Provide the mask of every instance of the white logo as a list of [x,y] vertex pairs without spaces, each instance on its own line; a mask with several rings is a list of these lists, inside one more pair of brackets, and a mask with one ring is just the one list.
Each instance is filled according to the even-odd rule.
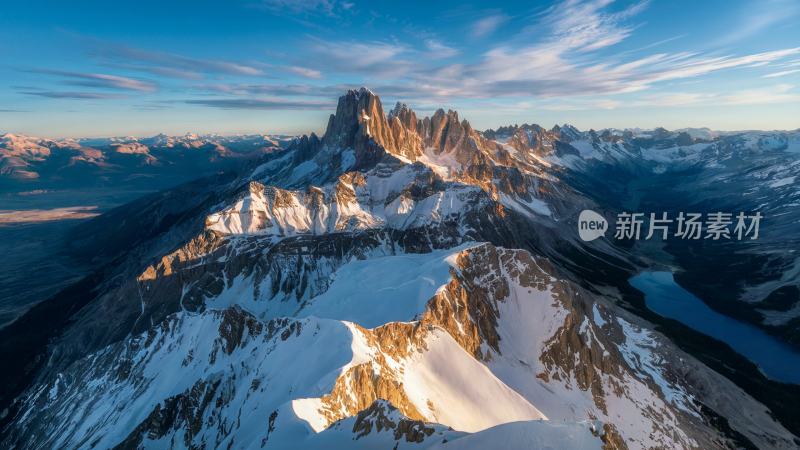
[[[743,240],[749,237],[751,241],[758,239],[760,232],[760,222],[763,217],[761,211],[750,214],[743,212],[737,214],[722,212],[713,212],[704,214],[700,213],[687,213],[680,211],[674,219],[670,218],[668,212],[650,213],[647,221],[648,214],[639,212],[622,212],[616,215],[614,239],[619,240],[661,239],[665,240],[671,237],[693,240],[705,239],[716,240]],[[581,240],[589,242],[605,235],[609,224],[603,216],[593,210],[582,210],[578,217],[578,230]]]
[[604,235],[608,228],[608,223],[603,216],[591,210],[583,210],[580,214],[578,220],[578,230],[580,238],[584,241],[592,241]]

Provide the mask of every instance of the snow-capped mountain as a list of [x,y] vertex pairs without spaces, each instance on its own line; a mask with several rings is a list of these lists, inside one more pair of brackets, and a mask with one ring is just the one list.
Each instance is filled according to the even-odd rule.
[[[630,309],[623,282],[646,262],[629,250],[602,240],[587,246],[578,239],[574,223],[581,209],[607,210],[593,181],[611,165],[662,174],[695,161],[686,149],[702,143],[685,133],[642,135],[582,132],[568,125],[550,130],[528,125],[480,133],[453,111],[441,111],[420,120],[408,105],[398,104],[386,115],[379,97],[363,88],[342,95],[323,136],[307,135],[264,155],[263,161],[236,177],[221,177],[147,198],[87,222],[75,234],[76,245],[91,241],[106,264],[86,283],[34,309],[0,334],[27,336],[0,348],[4,360],[17,357],[16,370],[4,375],[2,446],[12,448],[314,448],[505,449],[796,448],[800,440],[755,393],[708,367]],[[723,165],[722,151],[741,152],[729,135],[696,151]],[[760,139],[767,151],[786,151],[794,145],[792,134]],[[49,327],[25,335],[25,326],[45,320]],[[126,142],[126,151],[133,154],[150,144]],[[671,160],[661,172],[661,154]]]
[[[800,164],[800,130],[767,132],[757,131],[716,133],[699,136],[686,130],[671,132],[664,129],[587,132],[572,129],[565,135],[566,126],[547,131],[537,126],[524,125],[483,133],[524,154],[527,152],[563,171],[566,182],[587,197],[615,212],[628,211],[667,212],[674,218],[681,211],[707,213],[715,211],[761,213],[765,228],[758,240],[691,244],[679,239],[667,241],[665,249],[672,258],[653,258],[660,262],[679,269],[677,275],[683,284],[702,294],[714,307],[738,319],[753,323],[797,346],[800,342],[797,325],[800,321],[800,289],[797,276],[800,267],[796,250],[800,244],[800,192],[796,174]],[[708,270],[723,260],[728,262],[726,273],[712,273]]]

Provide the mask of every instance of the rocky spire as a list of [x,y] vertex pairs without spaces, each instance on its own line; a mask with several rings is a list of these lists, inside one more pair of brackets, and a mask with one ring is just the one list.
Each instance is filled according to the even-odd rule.
[[380,98],[364,86],[357,90],[350,90],[344,95],[339,98],[336,113],[330,116],[327,128],[323,140],[326,145],[344,148],[353,148],[358,149],[364,146],[370,137],[379,145],[390,151],[394,150],[394,143],[382,106]]
[[445,153],[451,154],[463,165],[479,157],[481,152],[493,153],[490,143],[474,130],[468,121],[460,119],[457,112],[450,110],[446,112],[441,109],[435,112],[433,116],[420,120],[408,105],[398,102],[387,116],[384,112],[380,98],[365,87],[355,90],[350,90],[339,99],[335,115],[331,115],[322,142],[330,147],[355,149],[358,155],[375,144],[392,154],[415,162],[423,153],[424,149],[429,148],[436,154]]
[[496,153],[496,144],[483,138],[471,125],[466,119],[460,119],[457,111],[439,109],[430,117],[419,121],[417,131],[421,135],[425,149],[429,148],[437,154],[445,153],[451,155],[453,159],[463,165],[474,163]]
[[418,126],[419,122],[414,111],[405,104],[398,102],[389,115],[389,125],[392,137],[395,144],[394,152],[398,155],[413,161],[422,155],[423,145],[422,139],[418,132]]

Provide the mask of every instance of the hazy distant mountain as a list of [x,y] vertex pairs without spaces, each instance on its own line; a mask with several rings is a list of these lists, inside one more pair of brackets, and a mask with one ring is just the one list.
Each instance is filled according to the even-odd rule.
[[[649,314],[628,279],[645,268],[663,264],[656,255],[603,239],[586,244],[577,237],[576,216],[585,208],[612,214],[626,207],[652,207],[653,196],[631,206],[626,190],[651,182],[659,195],[687,190],[704,210],[735,195],[749,202],[763,201],[785,235],[798,229],[789,208],[799,195],[794,181],[800,132],[751,133],[706,137],[664,130],[582,131],[567,125],[547,130],[534,124],[480,132],[453,111],[440,110],[423,119],[403,103],[385,113],[379,97],[364,88],[343,94],[323,136],[303,136],[286,145],[271,145],[257,166],[232,177],[214,178],[142,199],[82,224],[71,237],[71,246],[105,262],[100,271],[0,332],[4,448],[428,448],[489,449],[797,448],[797,386],[772,381],[724,345]],[[166,164],[170,150],[183,154],[201,148],[249,154],[230,141],[160,138],[95,143],[107,163],[117,152],[146,165]],[[775,235],[766,239],[769,257],[754,247],[735,247],[772,260],[769,272],[750,265],[759,276],[737,282],[776,287],[792,254]],[[56,149],[46,141],[7,146],[34,171],[36,158],[47,160]],[[758,324],[797,344],[791,331],[766,321]],[[677,248],[675,265],[693,267]],[[792,322],[797,301],[779,319]],[[750,303],[763,309],[765,299],[755,295]],[[722,347],[711,362],[704,352]],[[678,172],[688,184],[674,186]]]
[[258,135],[236,136],[196,135],[192,134],[176,137],[162,135],[139,139],[131,137],[121,138],[51,140],[7,133],[0,137],[0,188],[23,190],[43,188],[68,188],[105,185],[117,183],[136,183],[138,179],[145,180],[160,176],[193,178],[216,171],[238,167],[242,162],[255,159],[286,145],[291,141],[291,137]]

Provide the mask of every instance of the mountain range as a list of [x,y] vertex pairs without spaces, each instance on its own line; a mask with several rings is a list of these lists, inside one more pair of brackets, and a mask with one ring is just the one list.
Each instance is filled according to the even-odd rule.
[[[64,244],[73,257],[92,266],[91,273],[0,330],[2,448],[249,448],[570,449],[731,448],[790,449],[800,447],[800,386],[773,378],[730,344],[649,309],[644,295],[628,283],[632,276],[647,270],[670,270],[677,281],[715,311],[765,333],[797,352],[800,347],[799,189],[794,177],[800,164],[800,131],[715,133],[705,130],[579,130],[567,124],[550,129],[525,124],[478,132],[455,111],[438,110],[426,118],[400,102],[387,113],[377,95],[365,88],[344,93],[322,136],[204,138],[56,142],[4,135],[3,174],[17,180],[62,180],[78,165],[96,173],[126,172],[128,165],[169,168],[198,151],[203,162],[229,158],[245,161],[189,183],[135,200],[76,226]],[[588,208],[611,218],[622,211],[761,211],[766,218],[759,241],[618,242],[610,237],[586,243],[578,237],[578,214]]]
[[289,141],[290,137],[257,135],[227,136],[189,134],[182,136],[159,135],[147,138],[123,137],[75,139],[47,139],[7,133],[0,136],[0,189],[6,190],[89,187],[107,186],[122,183],[134,185],[145,185],[166,177],[188,180],[197,176],[235,168],[268,152],[278,149]]

